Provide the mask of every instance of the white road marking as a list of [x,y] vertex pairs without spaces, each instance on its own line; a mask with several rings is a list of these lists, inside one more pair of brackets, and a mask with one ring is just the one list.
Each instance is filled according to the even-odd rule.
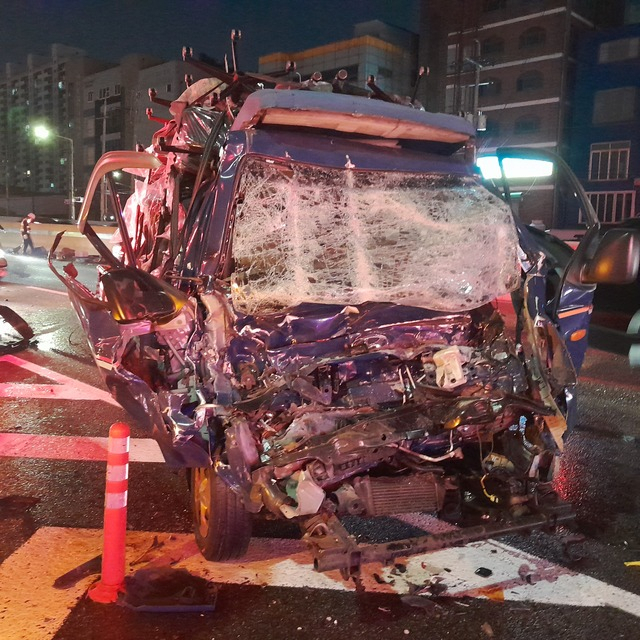
[[117,407],[121,406],[107,392],[13,355],[5,355],[0,357],[0,364],[7,363],[53,381],[54,385],[42,384],[16,383],[0,383],[0,398],[48,399],[79,400],[99,400]]
[[[459,597],[463,596],[480,597],[509,601],[523,601],[584,607],[609,606],[640,617],[640,596],[561,566],[494,540],[486,540],[407,559],[407,573],[393,576],[397,588],[402,589],[411,584],[420,584],[424,582],[425,564],[433,574],[444,578],[443,583],[449,588],[444,595]],[[481,566],[493,571],[488,579],[474,573]],[[520,570],[525,566],[529,568],[528,574],[531,583],[521,577]],[[389,576],[390,569],[384,568],[382,576]],[[452,573],[443,571],[446,566]]]
[[[82,461],[107,461],[108,437],[61,436],[18,433],[0,433],[0,457],[18,457],[44,459],[75,460]],[[130,462],[164,462],[164,458],[155,440],[144,438],[133,438],[130,442]]]
[[[0,565],[0,638],[15,640],[48,640],[55,635],[64,622],[71,609],[83,595],[92,579],[88,577],[66,591],[53,589],[54,580],[84,561],[96,556],[100,551],[96,551],[96,536],[61,538],[55,530],[41,529],[15,553]],[[33,562],[28,559],[32,552],[39,559]]]
[[[427,584],[433,576],[438,575],[449,590],[443,595],[462,596],[586,607],[609,606],[640,617],[640,596],[581,574],[495,541],[490,540],[412,557],[407,561],[405,573],[377,564],[365,565],[362,574],[362,584],[367,592],[405,594],[415,587]],[[55,590],[52,585],[55,579],[99,554],[102,549],[102,532],[98,530],[58,528],[42,528],[0,566],[0,637],[15,640],[48,640],[54,636],[71,610],[97,577],[87,578],[68,590]],[[174,566],[218,583],[322,589],[350,592],[355,589],[353,582],[344,582],[337,571],[321,574],[314,571],[311,556],[300,540],[253,538],[246,557],[237,562],[211,563],[199,555],[192,535],[127,531],[127,570],[129,574],[148,566]],[[477,567],[485,567],[494,572],[488,579],[474,574]],[[523,564],[528,566],[532,577],[531,584],[519,575]],[[161,546],[149,552],[155,537]]]
[[61,295],[65,297],[69,297],[66,291],[62,291],[45,288],[35,286],[27,285],[25,288],[44,292],[52,294]]

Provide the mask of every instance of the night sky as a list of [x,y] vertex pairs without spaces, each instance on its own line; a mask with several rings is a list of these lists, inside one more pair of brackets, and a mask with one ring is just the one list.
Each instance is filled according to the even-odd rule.
[[296,51],[352,37],[355,22],[378,19],[403,28],[418,31],[419,0],[177,0],[170,1],[160,0],[0,0],[0,63],[11,62],[24,63],[28,53],[49,54],[51,44],[57,42],[84,49],[89,56],[116,63],[122,56],[133,53],[146,53],[168,60],[180,58],[182,45],[192,46],[195,55],[204,53],[220,60],[229,52],[230,32],[233,28],[242,30],[242,39],[238,46],[239,67],[246,70],[257,70],[258,56],[278,51]]

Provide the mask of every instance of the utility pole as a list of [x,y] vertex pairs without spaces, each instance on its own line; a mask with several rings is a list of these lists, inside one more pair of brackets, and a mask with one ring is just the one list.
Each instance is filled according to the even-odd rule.
[[488,64],[480,58],[480,43],[478,39],[474,39],[475,47],[475,53],[474,58],[465,58],[465,61],[473,65],[475,69],[475,77],[473,97],[473,105],[472,122],[476,130],[486,130],[486,123],[484,115],[480,114],[479,105],[480,71]]
[[10,157],[9,157],[11,141],[10,122],[9,116],[7,112],[6,119],[6,134],[4,158],[5,188],[5,215],[9,216],[10,198],[10,189],[9,185],[10,175]]

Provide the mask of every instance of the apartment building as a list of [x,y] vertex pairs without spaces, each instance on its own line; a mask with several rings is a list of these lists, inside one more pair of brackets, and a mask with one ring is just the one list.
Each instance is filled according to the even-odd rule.
[[[6,63],[4,77],[0,78],[0,159],[2,163],[0,179],[4,184],[4,213],[12,214],[12,197],[37,194],[69,193],[73,150],[79,148],[81,132],[80,123],[82,108],[82,77],[105,68],[107,64],[87,57],[82,50],[54,43],[49,56],[28,55],[25,64]],[[47,142],[37,143],[32,132],[37,124],[46,126],[53,134]]]
[[[4,198],[0,197],[0,213],[7,215],[23,215],[25,211],[35,209],[38,215],[67,218],[72,212],[69,202],[73,175],[74,197],[82,197],[89,176],[97,160],[104,152],[119,149],[134,149],[138,143],[147,147],[153,134],[162,124],[147,117],[147,108],[154,108],[155,116],[162,119],[170,119],[171,115],[166,107],[150,104],[148,88],[155,88],[158,97],[170,100],[177,99],[186,87],[185,76],[190,75],[194,81],[207,74],[180,60],[168,62],[143,54],[135,54],[124,57],[116,64],[89,59],[82,50],[60,44],[53,44],[50,56],[28,55],[25,64],[6,64],[5,77],[0,79],[0,182],[3,186]],[[37,141],[33,131],[41,124],[51,133],[46,141]]]
[[[104,152],[119,149],[134,149],[134,132],[136,119],[140,114],[138,76],[145,68],[161,64],[162,60],[142,55],[131,55],[122,59],[118,65],[97,73],[87,75],[82,81],[83,91],[83,107],[82,112],[83,124],[82,157],[83,173],[86,177],[97,160]],[[145,91],[143,113],[149,101]]]
[[[149,89],[154,89],[158,98],[171,101],[177,99],[187,86],[185,76],[189,75],[193,81],[207,75],[182,60],[166,62],[146,55],[134,54],[121,59],[118,65],[106,70],[86,76],[83,81],[83,128],[81,181],[85,185],[96,162],[105,152],[122,149],[133,150],[139,145],[149,147],[153,135],[163,124],[150,118],[146,110],[151,109],[153,118],[167,120],[173,117],[165,106],[152,104],[149,97]],[[105,219],[107,208],[104,196],[94,202],[90,214],[92,218]],[[126,177],[122,177],[123,193],[127,191]]]

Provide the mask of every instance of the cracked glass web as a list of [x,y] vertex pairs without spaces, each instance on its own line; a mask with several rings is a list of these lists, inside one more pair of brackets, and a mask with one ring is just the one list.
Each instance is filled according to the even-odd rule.
[[517,252],[517,235],[512,217],[505,203],[468,177],[386,172],[364,172],[297,165],[269,163],[254,158],[247,161],[239,187],[233,238],[235,269],[232,279],[233,307],[245,313],[264,313],[305,302],[352,305],[367,301],[390,302],[447,312],[473,309],[515,288],[520,274]]

